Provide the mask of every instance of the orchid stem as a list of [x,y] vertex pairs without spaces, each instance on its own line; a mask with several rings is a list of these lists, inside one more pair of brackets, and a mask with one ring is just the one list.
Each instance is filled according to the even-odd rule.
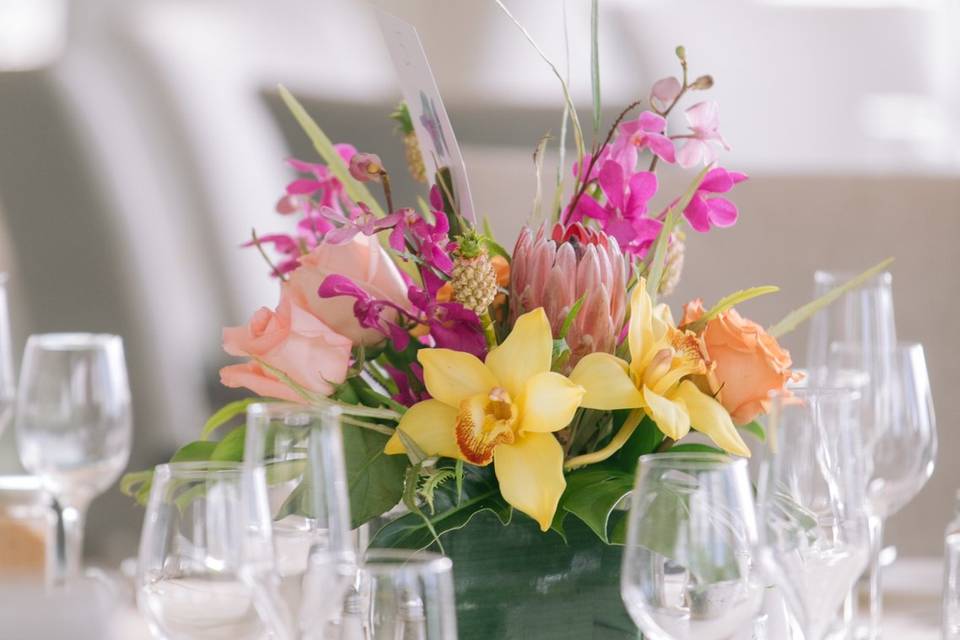
[[271,260],[264,249],[256,232],[255,229],[251,229],[251,235],[253,244],[255,245],[264,260],[272,270],[275,276],[282,281],[286,282],[286,277],[276,266]]
[[482,325],[488,349],[492,349],[498,345],[494,324],[491,316],[489,310],[485,310],[481,316],[480,314],[481,325]]
[[387,215],[391,214],[394,210],[392,196],[392,190],[388,172],[385,170],[381,170],[380,175],[387,207]]

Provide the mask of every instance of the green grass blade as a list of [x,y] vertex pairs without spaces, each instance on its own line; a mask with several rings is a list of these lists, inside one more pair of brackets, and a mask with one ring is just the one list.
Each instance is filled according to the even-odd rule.
[[738,291],[723,298],[718,302],[698,320],[689,324],[685,328],[696,333],[700,333],[706,326],[709,321],[737,305],[757,297],[780,291],[779,287],[767,285],[769,286],[760,286]]
[[647,279],[647,290],[651,298],[655,302],[665,267],[666,252],[670,235],[679,221],[681,213],[691,201],[711,166],[707,165],[696,176],[684,194],[667,212],[663,226],[654,247],[653,259],[651,263],[650,274]]
[[599,135],[601,124],[601,97],[598,40],[598,0],[592,0],[591,7],[591,80],[593,104],[593,126],[594,136]]
[[859,275],[831,290],[822,296],[789,313],[780,321],[768,329],[768,333],[774,337],[780,337],[792,331],[805,321],[821,310],[840,298],[847,293],[858,288],[875,276],[887,269],[895,258],[891,257],[868,269]]

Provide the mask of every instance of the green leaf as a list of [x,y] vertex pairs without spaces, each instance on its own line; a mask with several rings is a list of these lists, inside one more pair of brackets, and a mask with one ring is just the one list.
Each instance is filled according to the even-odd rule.
[[739,428],[751,434],[761,442],[765,442],[766,438],[765,430],[762,424],[755,420]]
[[134,498],[139,505],[144,506],[146,503],[152,483],[153,470],[145,470],[143,471],[127,473],[121,478],[120,485],[120,489],[123,494],[128,496]]
[[601,99],[600,76],[598,39],[599,18],[598,13],[598,0],[592,0],[591,5],[591,81],[593,104],[593,130],[595,135],[599,133],[601,125]]
[[662,227],[655,244],[651,266],[650,274],[647,280],[647,291],[655,303],[665,266],[666,252],[670,236],[679,221],[681,213],[691,201],[710,168],[708,164],[696,176],[682,197],[669,208]]
[[536,187],[531,214],[530,227],[534,228],[543,221],[542,206],[543,191],[542,184],[542,176],[543,162],[546,146],[550,139],[550,132],[548,131],[539,141],[533,155],[535,169]]
[[667,451],[671,453],[677,452],[706,453],[713,453],[727,455],[726,452],[719,448],[708,445],[697,443],[681,443],[673,446]]
[[577,299],[565,317],[559,332],[558,339],[564,340],[573,322],[578,315],[584,303],[587,294],[586,293]]
[[[644,416],[643,420],[621,449],[612,460],[621,469],[631,475],[635,472],[640,456],[653,453],[663,440],[664,435],[649,416]],[[615,427],[617,430],[629,414],[631,410],[623,410],[615,413]]]
[[365,429],[360,429],[345,425],[343,429],[343,439],[352,521],[355,528],[384,513],[399,503],[402,496],[404,473],[408,465],[407,457],[400,455],[388,455],[383,452],[389,437],[383,434]]
[[216,461],[243,461],[246,426],[241,426],[227,434],[216,446],[210,454],[209,459]]
[[407,453],[408,458],[412,464],[417,465],[421,464],[429,457],[407,433],[398,427],[396,432]]
[[567,486],[559,507],[580,519],[605,543],[609,543],[608,526],[610,516],[616,506],[633,489],[633,475],[609,467],[597,469],[597,465],[572,472],[567,477]]
[[685,326],[684,328],[698,334],[701,333],[709,321],[737,305],[747,301],[753,298],[779,291],[779,288],[775,286],[759,286],[733,293],[723,298],[718,302],[699,319]]
[[[485,511],[492,511],[504,526],[510,523],[513,509],[502,499],[492,468],[467,466],[464,471],[462,500],[457,504],[456,488],[447,484],[438,488],[435,494],[436,515],[428,517],[429,524],[441,538],[445,533],[464,528],[476,514]],[[434,543],[434,537],[427,523],[417,514],[409,513],[388,523],[375,534],[369,546],[379,548],[395,548],[424,549]]]
[[254,403],[271,401],[270,399],[258,397],[246,398],[226,404],[213,414],[206,422],[200,435],[200,440],[208,440],[214,431],[239,416],[244,414],[248,406]]
[[185,462],[210,460],[219,443],[204,440],[188,443],[184,445],[174,453],[169,462]]
[[362,202],[368,205],[373,213],[378,217],[383,217],[384,213],[379,204],[369,191],[366,186],[355,179],[350,174],[348,168],[334,146],[332,142],[302,105],[284,86],[280,84],[278,88],[280,96],[291,113],[311,141],[314,147],[333,174],[340,181],[349,197],[355,202]]
[[768,329],[768,333],[773,337],[778,338],[792,331],[803,322],[847,293],[858,288],[877,275],[887,269],[894,259],[890,257],[841,285],[836,287],[820,297],[791,312],[780,321]]

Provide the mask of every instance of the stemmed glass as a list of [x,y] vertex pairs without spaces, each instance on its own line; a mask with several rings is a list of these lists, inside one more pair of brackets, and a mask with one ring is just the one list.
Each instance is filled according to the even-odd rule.
[[154,636],[171,640],[251,640],[263,638],[286,638],[284,614],[277,606],[269,516],[248,485],[249,480],[238,463],[202,461],[173,463],[157,466],[154,473],[141,536],[137,580],[138,604]]
[[12,417],[15,394],[15,380],[13,366],[13,358],[6,290],[7,275],[0,272],[0,437],[4,433]]
[[747,472],[747,461],[713,453],[669,452],[641,457],[630,510],[621,574],[621,592],[628,611],[636,624],[651,640],[728,640],[750,626],[762,606],[764,586],[751,560],[757,534],[752,491]]
[[252,488],[271,522],[275,566],[280,578],[279,594],[291,625],[290,637],[308,637],[319,632],[340,612],[344,598],[355,580],[356,564],[351,528],[339,409],[307,407],[298,403],[256,403],[248,407],[244,467],[251,480],[248,486]]
[[128,462],[132,436],[130,396],[122,340],[119,336],[100,334],[42,334],[29,337],[25,350],[17,399],[15,423],[18,449],[23,466],[42,480],[46,488],[60,504],[65,537],[62,577],[68,582],[78,577],[82,569],[83,531],[86,511],[92,499],[112,485],[119,477]]
[[766,442],[761,457],[757,488],[757,509],[759,525],[758,559],[772,582],[780,589],[803,635],[804,640],[822,640],[834,616],[868,561],[869,547],[865,480],[859,429],[860,400],[857,390],[817,388],[813,387],[773,396]]
[[372,549],[367,552],[357,578],[355,589],[348,595],[344,615],[328,637],[338,640],[457,640],[456,614],[451,560],[433,553],[418,551]]

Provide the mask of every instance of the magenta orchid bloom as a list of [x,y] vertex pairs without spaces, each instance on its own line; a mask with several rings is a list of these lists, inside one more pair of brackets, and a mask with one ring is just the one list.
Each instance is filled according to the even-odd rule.
[[338,245],[347,243],[360,232],[370,237],[382,230],[394,227],[400,220],[402,216],[398,213],[391,214],[380,218],[376,217],[365,203],[358,203],[353,209],[349,218],[329,207],[321,206],[319,210],[320,215],[328,221],[341,225],[327,233],[324,237],[324,241],[333,245]]
[[718,144],[727,150],[731,149],[718,131],[719,123],[719,108],[717,103],[713,101],[704,101],[690,107],[685,112],[689,127],[692,132],[691,136],[677,154],[677,160],[679,165],[684,168],[690,168],[701,162],[708,165],[716,160],[717,153],[714,144]]
[[708,172],[691,201],[682,213],[693,229],[699,232],[707,232],[713,227],[727,228],[734,225],[738,218],[738,209],[732,202],[722,197],[709,195],[729,192],[734,185],[747,179],[746,174],[731,171],[718,167]]
[[[674,163],[676,159],[676,154],[673,142],[663,133],[667,124],[665,118],[650,111],[645,111],[635,120],[621,124],[619,130],[620,134],[614,145],[613,155],[618,155],[618,149],[633,149],[635,154],[645,149],[649,149],[652,153],[665,162]],[[636,167],[636,155],[634,155],[633,160],[629,165],[631,171]]]
[[[282,198],[277,207],[279,213],[291,213],[304,209],[295,207],[310,206],[312,196],[317,205],[323,205],[336,208],[339,204],[343,191],[342,185],[326,165],[318,163],[311,163],[291,158],[286,162],[298,172],[311,175],[311,177],[300,177],[287,184],[286,191],[288,197]],[[335,149],[347,165],[357,152],[354,146],[347,144],[335,144]],[[304,196],[291,202],[288,196]]]
[[667,109],[680,94],[682,90],[682,86],[679,80],[675,77],[670,76],[659,80],[652,85],[649,101],[658,111],[663,112]]
[[406,208],[397,212],[399,217],[389,239],[391,247],[399,252],[404,252],[409,245],[426,266],[434,268],[447,275],[452,271],[453,261],[449,254],[453,248],[450,244],[449,235],[449,221],[443,210],[442,199],[438,189],[435,185],[430,191],[430,202],[433,216],[435,220],[433,224],[429,223],[420,215],[412,209]]
[[606,198],[606,204],[602,205],[590,196],[580,197],[577,208],[569,218],[568,223],[579,222],[584,216],[598,220],[603,231],[617,240],[623,250],[642,256],[657,237],[662,227],[662,221],[646,216],[648,202],[657,193],[658,183],[655,173],[649,172],[636,172],[628,178],[619,162],[608,161],[601,167],[598,177],[598,182]]

